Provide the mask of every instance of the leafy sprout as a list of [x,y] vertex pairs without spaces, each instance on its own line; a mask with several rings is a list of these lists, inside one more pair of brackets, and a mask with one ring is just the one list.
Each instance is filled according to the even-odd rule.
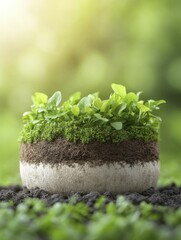
[[60,91],[55,92],[49,99],[44,93],[35,93],[32,98],[33,104],[30,111],[23,113],[23,121],[25,128],[32,129],[36,128],[36,125],[40,125],[56,123],[60,125],[66,123],[72,123],[72,126],[83,127],[93,127],[97,126],[104,131],[104,128],[108,127],[113,130],[119,132],[133,126],[138,127],[142,127],[151,129],[156,132],[159,132],[161,118],[152,113],[159,109],[159,105],[166,102],[163,100],[156,101],[152,100],[144,101],[139,99],[141,92],[136,93],[132,92],[127,92],[126,87],[118,84],[112,83],[111,87],[113,91],[109,97],[110,98],[104,100],[99,97],[99,93],[89,94],[88,96],[82,97],[80,92],[76,92],[66,101],[62,103],[62,96]]

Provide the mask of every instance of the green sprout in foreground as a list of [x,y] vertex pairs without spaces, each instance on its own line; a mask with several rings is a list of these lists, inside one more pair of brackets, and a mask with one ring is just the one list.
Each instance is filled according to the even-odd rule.
[[89,94],[88,96],[81,98],[81,93],[77,92],[71,96],[68,100],[63,103],[61,102],[62,98],[61,92],[57,91],[48,99],[47,95],[41,93],[37,93],[32,97],[33,103],[31,110],[23,114],[23,121],[24,125],[20,137],[20,141],[26,143],[31,143],[43,140],[46,141],[52,141],[59,137],[63,137],[69,141],[75,142],[79,141],[86,143],[93,141],[106,142],[106,141],[119,142],[131,139],[140,139],[146,141],[157,141],[159,137],[159,131],[161,120],[161,118],[153,114],[154,111],[159,109],[159,105],[166,102],[163,100],[156,101],[152,100],[144,101],[139,99],[140,93],[127,92],[124,86],[113,83],[111,86],[113,91],[108,99],[103,100],[99,97],[99,93]]

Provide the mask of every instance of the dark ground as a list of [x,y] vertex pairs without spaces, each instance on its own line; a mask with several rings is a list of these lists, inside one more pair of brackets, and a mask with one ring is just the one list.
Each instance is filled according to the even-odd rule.
[[[15,206],[22,202],[27,198],[36,198],[44,200],[47,202],[48,206],[50,206],[57,202],[66,203],[72,202],[74,204],[82,201],[86,203],[89,207],[93,207],[95,202],[102,195],[106,197],[105,204],[116,201],[117,196],[109,192],[105,192],[103,195],[97,192],[84,193],[76,192],[71,192],[68,194],[51,194],[45,191],[41,190],[37,188],[30,190],[24,187],[18,186],[10,186],[8,187],[0,187],[0,201],[6,201],[13,200]],[[157,189],[151,188],[141,193],[128,193],[124,194],[127,200],[130,200],[133,204],[137,205],[144,201],[150,203],[154,205],[158,205],[170,207],[175,209],[181,207],[181,187],[176,186],[173,182],[173,184],[167,186],[161,187]]]

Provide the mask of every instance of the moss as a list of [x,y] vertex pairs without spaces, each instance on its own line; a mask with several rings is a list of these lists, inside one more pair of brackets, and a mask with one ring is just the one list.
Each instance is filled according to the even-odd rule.
[[104,142],[108,141],[115,142],[121,142],[127,140],[139,139],[145,141],[158,141],[159,136],[158,132],[147,126],[133,126],[127,127],[119,131],[112,128],[110,126],[100,125],[91,126],[90,124],[85,123],[67,122],[51,121],[53,122],[42,121],[41,123],[34,125],[28,124],[23,127],[20,137],[20,142],[27,143],[32,143],[40,141],[52,141],[59,137],[63,137],[69,141],[76,142],[80,141],[83,143],[88,143],[93,141]]

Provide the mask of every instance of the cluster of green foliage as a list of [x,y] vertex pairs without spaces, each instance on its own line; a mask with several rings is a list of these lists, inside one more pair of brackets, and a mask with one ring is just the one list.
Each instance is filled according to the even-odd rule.
[[48,209],[44,202],[36,199],[28,199],[23,203],[22,203],[15,209],[13,209],[11,203],[0,202],[0,232],[1,240],[40,240],[38,239],[47,240],[51,239],[58,240],[81,240],[102,240],[100,239],[109,240],[131,239],[138,240],[142,239],[151,240],[181,240],[181,229],[180,225],[181,217],[181,209],[175,210],[169,209],[165,207],[155,206],[143,202],[140,206],[134,206],[121,196],[117,198],[116,203],[110,203],[105,206],[105,201],[104,197],[99,198],[93,207],[97,210],[92,214],[89,207],[83,203],[73,204],[57,203]]
[[31,111],[25,112],[23,115],[24,126],[21,135],[20,141],[32,143],[41,140],[53,140],[57,137],[62,136],[71,141],[79,141],[86,143],[94,140],[103,142],[108,141],[118,142],[130,139],[157,140],[158,138],[159,130],[161,119],[153,114],[153,111],[159,109],[159,105],[165,102],[164,100],[155,101],[151,100],[145,102],[139,98],[141,92],[136,94],[132,92],[127,93],[126,89],[124,86],[116,84],[111,84],[113,91],[108,99],[104,100],[100,98],[98,93],[88,95],[88,96],[81,98],[81,93],[77,92],[70,97],[67,101],[60,105],[62,97],[61,92],[55,92],[52,97],[48,99],[47,95],[41,93],[37,93],[32,97],[33,103],[31,107]]

